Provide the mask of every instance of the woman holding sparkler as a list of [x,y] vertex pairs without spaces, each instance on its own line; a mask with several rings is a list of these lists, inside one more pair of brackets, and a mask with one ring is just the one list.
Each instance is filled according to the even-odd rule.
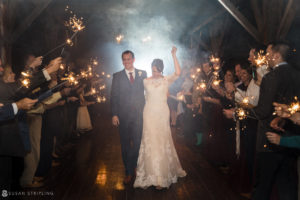
[[136,187],[146,188],[150,186],[156,186],[157,189],[168,188],[173,183],[177,182],[177,178],[186,176],[186,172],[182,168],[175,149],[172,138],[169,120],[170,116],[170,112],[167,103],[168,88],[171,83],[176,80],[179,75],[181,70],[176,55],[177,48],[173,47],[172,50],[172,54],[175,70],[175,74],[170,76],[163,76],[162,74],[164,66],[162,59],[154,59],[152,63],[152,77],[144,80],[144,85],[146,93],[146,102],[143,114],[143,134],[139,154],[136,173],[136,179],[134,185]]

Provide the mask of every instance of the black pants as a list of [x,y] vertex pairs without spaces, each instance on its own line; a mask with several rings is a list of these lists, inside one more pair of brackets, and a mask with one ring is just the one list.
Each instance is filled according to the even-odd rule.
[[6,156],[0,156],[0,191],[5,190],[9,191],[11,190],[12,178],[12,157]]
[[137,119],[135,120],[126,121],[124,120],[120,120],[120,125],[119,129],[121,146],[122,152],[122,157],[125,168],[125,171],[126,175],[134,175],[138,157],[140,146],[142,134],[142,119]]
[[274,184],[278,185],[277,186],[280,200],[297,200],[297,175],[295,165],[296,167],[296,157],[287,154],[270,152],[261,152],[257,154],[256,182],[255,182],[253,195],[252,200],[269,200],[272,190]]

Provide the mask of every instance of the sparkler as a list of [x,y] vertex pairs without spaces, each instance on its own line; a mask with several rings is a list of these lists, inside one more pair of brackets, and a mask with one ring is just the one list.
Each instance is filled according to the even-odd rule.
[[255,57],[255,64],[258,66],[268,65],[267,57],[266,55],[268,54],[264,54],[264,51],[262,50],[261,49]]
[[[76,15],[72,15],[74,16],[70,17],[68,21],[65,21],[65,26],[68,27],[74,32],[72,36],[69,38],[63,43],[52,49],[43,55],[44,58],[46,56],[58,49],[62,47],[64,47],[63,48],[60,55],[62,55],[64,50],[65,45],[73,46],[73,42],[72,40],[78,32],[82,31],[85,27],[85,25],[83,23],[83,18],[77,18]],[[74,13],[70,10],[70,12],[69,10],[69,6],[66,6],[65,10],[66,12],[69,11],[70,15]]]
[[30,73],[28,72],[21,72],[21,75],[25,77],[30,77]]
[[294,102],[289,105],[288,110],[290,113],[291,114],[293,114],[300,111],[300,105],[299,101],[296,100],[298,100],[296,96],[295,99],[297,102]]
[[201,68],[197,68],[197,73],[200,73],[201,72]]
[[152,40],[150,36],[148,36],[142,39],[143,44],[144,43],[148,42]]
[[93,95],[96,94],[96,89],[95,88],[91,88],[91,92]]
[[124,36],[123,35],[119,35],[115,38],[117,42],[119,45],[124,38]]
[[201,88],[202,89],[206,89],[206,83],[203,82],[199,84],[199,90]]
[[66,40],[66,44],[70,45],[68,46],[73,46],[73,43],[71,39],[69,38]]
[[213,63],[217,63],[221,60],[217,57],[214,57],[213,54],[210,58],[210,61]]
[[107,74],[107,78],[110,78],[112,76],[109,74]]
[[29,88],[30,84],[30,80],[26,78],[27,79],[22,80],[21,82],[24,87]]
[[214,84],[212,85],[219,86],[220,82],[220,80],[214,80],[213,83]]
[[99,90],[103,90],[107,87],[104,85],[102,86],[101,87],[100,85]]
[[182,101],[184,100],[184,96],[185,95],[181,94],[177,96],[177,100]]
[[242,103],[247,105],[249,103],[249,99],[250,98],[246,97],[244,99],[243,97]]
[[247,116],[247,112],[242,108],[237,108],[236,113],[237,116],[239,120],[247,119],[246,118]]
[[74,14],[73,16],[69,18],[69,20],[65,22],[65,26],[69,27],[73,32],[75,32],[82,31],[85,27],[85,25],[83,24],[83,20],[82,16],[81,18],[76,18],[78,17]]
[[214,76],[218,76],[220,74],[216,71],[214,71],[213,74]]
[[216,72],[220,70],[220,66],[218,65],[214,65],[213,68]]
[[72,85],[77,85],[78,83],[77,79],[75,78],[74,73],[71,72],[68,76],[69,77],[65,77],[60,80],[66,80]]

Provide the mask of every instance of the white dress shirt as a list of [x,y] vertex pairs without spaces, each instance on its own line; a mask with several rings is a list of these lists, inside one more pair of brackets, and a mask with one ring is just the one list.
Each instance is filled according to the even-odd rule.
[[130,71],[126,69],[125,68],[126,75],[127,73],[128,80],[130,80],[130,74],[128,73],[132,72],[133,79],[135,79],[135,68],[132,69],[134,70]]

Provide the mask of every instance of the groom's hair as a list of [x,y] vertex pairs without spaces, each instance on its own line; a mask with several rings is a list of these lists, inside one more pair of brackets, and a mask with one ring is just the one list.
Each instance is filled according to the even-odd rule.
[[126,54],[131,54],[133,59],[134,57],[135,59],[134,53],[132,51],[128,50],[127,50],[122,53],[122,58],[123,60],[123,55]]

